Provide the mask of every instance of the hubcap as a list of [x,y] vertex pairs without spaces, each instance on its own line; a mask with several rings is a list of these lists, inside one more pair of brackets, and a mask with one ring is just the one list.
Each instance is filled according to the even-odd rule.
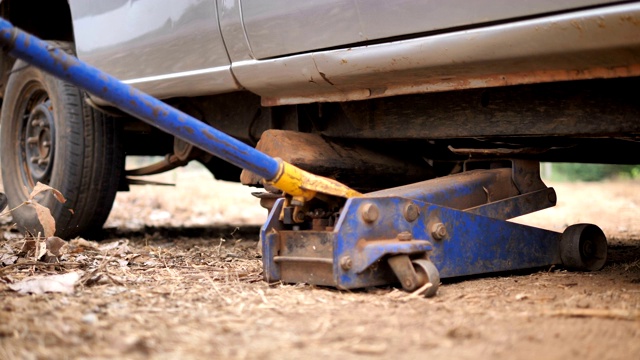
[[24,117],[24,136],[23,149],[25,169],[27,172],[27,180],[34,185],[38,182],[48,184],[51,176],[54,154],[54,144],[55,134],[53,110],[50,100],[41,101],[30,109],[26,109]]

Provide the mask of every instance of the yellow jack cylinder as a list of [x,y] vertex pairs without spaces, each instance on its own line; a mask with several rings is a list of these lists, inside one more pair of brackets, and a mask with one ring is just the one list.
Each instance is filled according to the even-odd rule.
[[278,175],[273,179],[268,181],[267,183],[277,188],[299,200],[306,201],[313,199],[317,193],[326,194],[345,198],[349,198],[362,196],[362,194],[337,181],[310,173],[284,161],[277,159],[280,164],[280,169]]

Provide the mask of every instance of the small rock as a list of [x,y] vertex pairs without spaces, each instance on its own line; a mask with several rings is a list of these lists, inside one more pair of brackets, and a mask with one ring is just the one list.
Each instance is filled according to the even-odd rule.
[[88,313],[84,315],[83,316],[81,320],[81,321],[87,324],[91,325],[95,324],[98,320],[97,315],[94,313]]
[[471,329],[463,326],[459,326],[448,330],[446,333],[446,336],[453,339],[469,339],[477,336],[477,334]]
[[582,309],[586,309],[591,307],[591,306],[590,302],[586,299],[579,299],[576,304],[575,306],[578,308]]

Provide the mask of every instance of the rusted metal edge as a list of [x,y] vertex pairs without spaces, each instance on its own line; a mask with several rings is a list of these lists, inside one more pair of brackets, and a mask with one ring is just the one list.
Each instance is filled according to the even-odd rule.
[[570,70],[547,70],[517,73],[504,73],[473,77],[459,77],[454,81],[435,79],[429,79],[419,83],[400,85],[392,85],[385,87],[384,92],[375,92],[376,89],[367,89],[343,91],[336,93],[329,93],[303,97],[261,97],[261,105],[266,106],[291,105],[318,102],[339,102],[371,99],[391,96],[438,92],[457,90],[517,85],[533,84],[547,82],[598,79],[607,79],[640,76],[640,63],[632,65],[608,68],[594,68]]

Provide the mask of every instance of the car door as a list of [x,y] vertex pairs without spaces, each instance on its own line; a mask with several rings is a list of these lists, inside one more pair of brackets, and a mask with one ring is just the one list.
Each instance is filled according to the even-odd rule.
[[382,39],[415,37],[448,29],[470,27],[478,24],[497,22],[509,19],[521,18],[602,4],[622,2],[618,0],[538,0],[534,1],[492,0],[341,0],[308,1],[291,0],[241,0],[242,16],[247,37],[253,56],[257,59],[263,59],[315,50],[349,46],[365,42],[374,42]]
[[105,0],[101,1],[83,0],[70,0],[78,58],[83,60],[156,97],[191,96],[231,91],[238,88],[231,74],[230,63],[220,32],[215,0]]

